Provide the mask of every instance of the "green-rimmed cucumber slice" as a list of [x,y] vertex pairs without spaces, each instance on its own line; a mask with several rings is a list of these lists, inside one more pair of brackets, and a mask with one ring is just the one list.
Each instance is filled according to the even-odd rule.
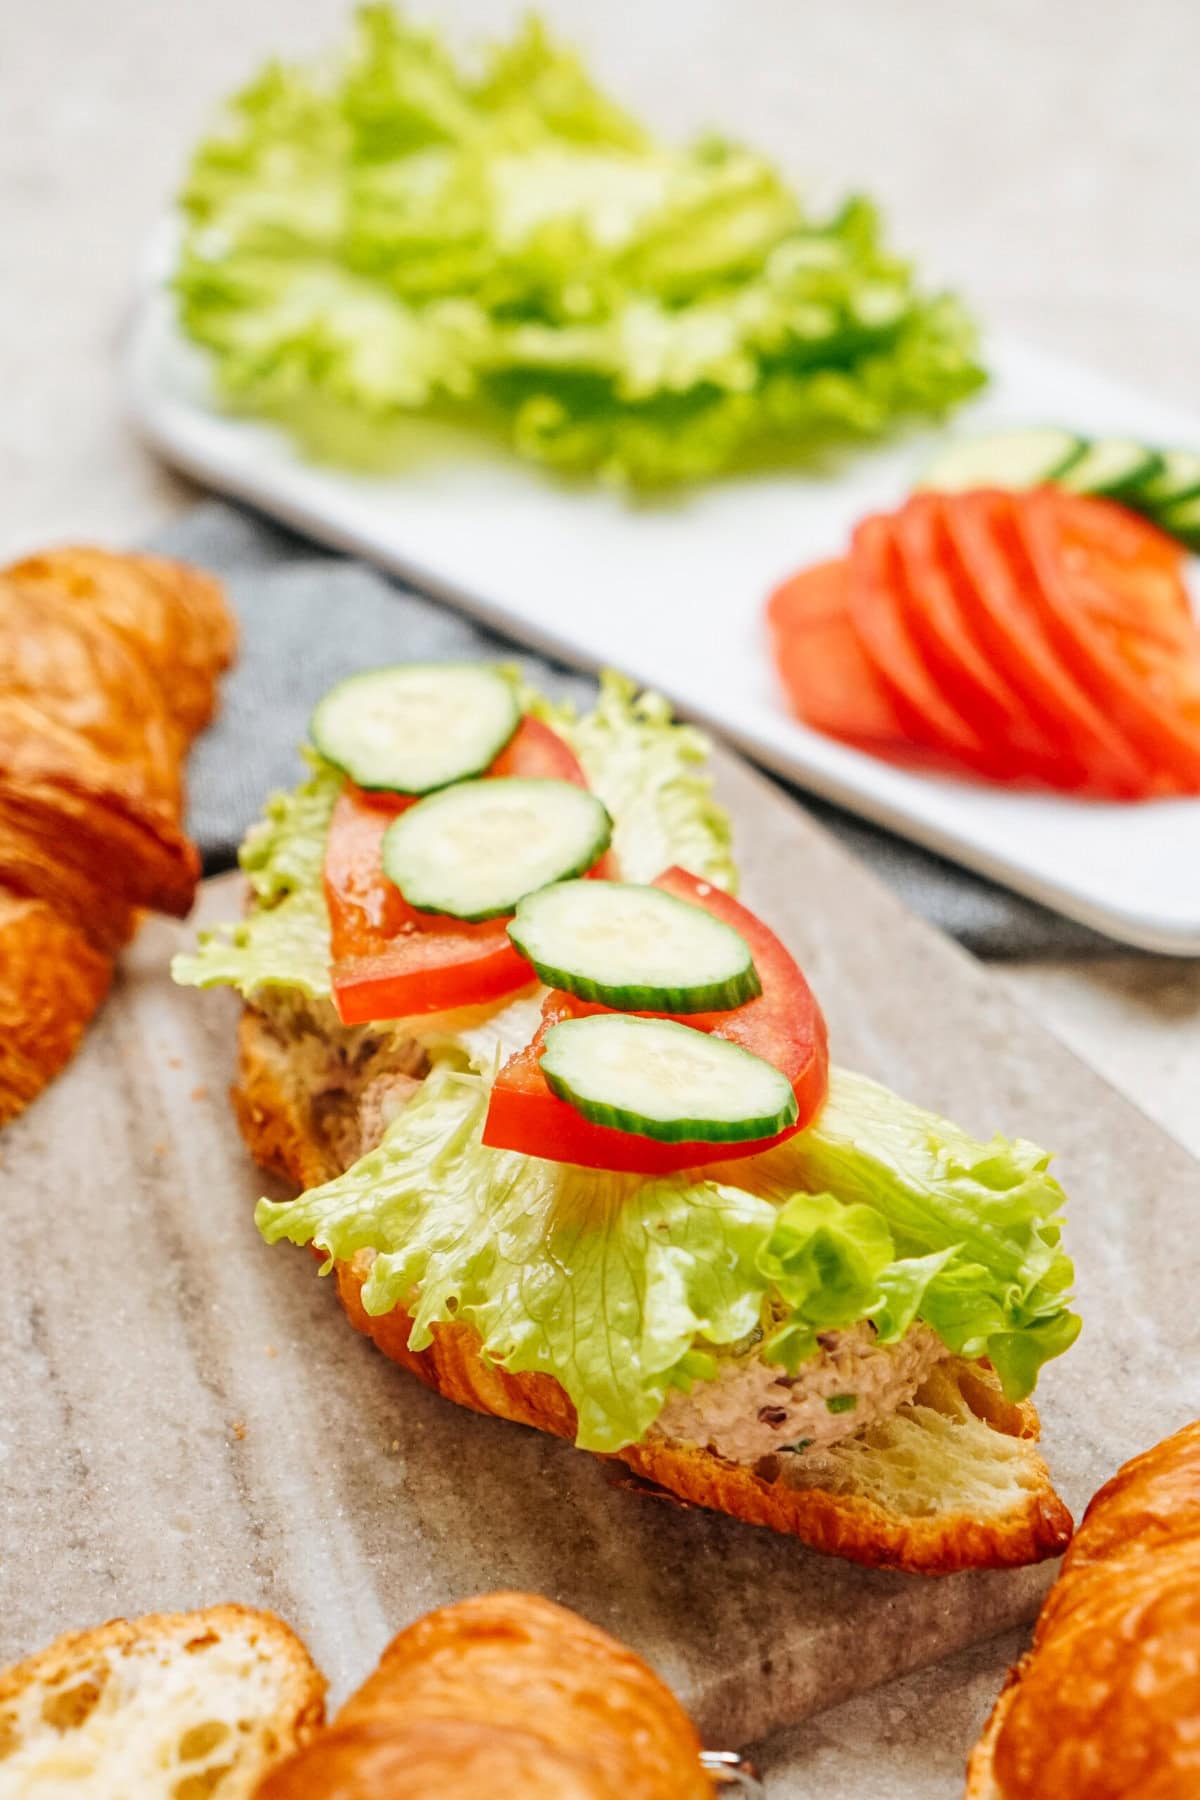
[[1075,434],[1061,428],[1045,427],[1001,432],[984,437],[952,443],[938,455],[922,477],[921,487],[951,492],[980,488],[1023,489],[1061,478],[1086,451],[1086,441]]
[[1191,552],[1200,553],[1200,494],[1180,500],[1156,512],[1155,521],[1161,529],[1180,540]]
[[556,1024],[546,1032],[540,1069],[551,1090],[591,1122],[665,1142],[704,1141],[718,1143],[766,1139],[789,1127],[797,1119],[797,1099],[786,1077],[766,1061],[739,1046],[676,1021],[615,1014],[597,1014]]
[[1055,478],[1064,487],[1079,494],[1117,499],[1135,498],[1142,484],[1150,480],[1162,470],[1163,462],[1158,451],[1132,439],[1101,438],[1090,443],[1082,455]]
[[683,1013],[731,1009],[762,992],[749,946],[737,931],[697,906],[651,886],[579,879],[549,887],[522,900],[508,929],[509,936],[546,984],[623,1011]]
[[520,723],[520,706],[514,682],[489,665],[413,663],[382,668],[346,678],[320,700],[310,720],[310,736],[322,755],[364,789],[423,795],[483,772],[504,747]]
[[498,778],[463,782],[427,797],[400,815],[386,831],[382,847],[382,867],[413,908],[474,921],[506,915],[527,895],[551,883],[582,874],[602,856],[611,841],[611,820],[603,804],[585,788],[557,779]]
[[1161,469],[1140,485],[1136,493],[1130,496],[1134,504],[1156,516],[1163,509],[1177,503],[1200,496],[1200,454],[1188,451],[1163,451]]

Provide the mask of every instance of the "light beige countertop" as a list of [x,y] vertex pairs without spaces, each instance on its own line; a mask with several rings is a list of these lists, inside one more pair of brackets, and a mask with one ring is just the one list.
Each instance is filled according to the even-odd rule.
[[[984,319],[1200,410],[1200,211],[1193,202],[1200,127],[1194,88],[1200,56],[1200,10],[1192,0],[1002,0],[865,0],[823,7],[806,0],[638,0],[637,5],[544,0],[545,14],[584,47],[618,94],[674,135],[717,124],[768,149],[817,197],[862,187],[884,203],[895,239],[966,294]],[[123,419],[115,358],[135,260],[178,180],[185,151],[213,103],[270,51],[310,48],[329,38],[346,9],[334,0],[109,0],[42,0],[28,8],[8,0],[0,83],[0,335],[4,375],[0,425],[0,555],[64,537],[132,541],[193,502],[195,490],[161,470],[134,440]],[[995,976],[1084,1058],[1188,1147],[1200,1154],[1200,966],[1115,953],[1101,960],[1002,966]],[[858,1794],[847,1749],[870,1721],[896,1738],[897,1793],[919,1762],[929,1799],[956,1794],[961,1742],[983,1709],[1009,1646],[972,1654],[949,1701],[944,1677],[853,1702],[772,1752],[775,1796]],[[420,11],[471,34],[502,30],[521,7],[506,0],[426,0]],[[918,1723],[937,1700],[940,1744],[923,1748]],[[770,1620],[769,1597],[747,1597]]]

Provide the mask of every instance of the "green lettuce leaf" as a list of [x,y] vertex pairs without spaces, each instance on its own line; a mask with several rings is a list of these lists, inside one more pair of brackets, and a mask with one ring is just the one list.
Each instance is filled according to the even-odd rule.
[[732,466],[813,457],[831,442],[882,435],[908,415],[944,414],[981,384],[972,324],[952,297],[926,294],[885,243],[876,209],[860,198],[814,220],[766,158],[715,137],[681,150],[663,146],[595,86],[577,59],[533,21],[487,55],[479,76],[456,63],[436,34],[414,28],[384,5],[363,6],[345,54],[311,69],[272,65],[232,101],[211,136],[197,148],[181,199],[186,227],[174,284],[184,330],[210,352],[218,389],[228,403],[281,421],[317,455],[357,463],[392,463],[414,451],[408,420],[453,420],[507,439],[522,454],[561,470],[646,486],[706,478]]
[[[549,703],[527,688],[522,698],[528,710],[548,720],[576,750],[591,785],[615,819],[613,843],[628,879],[648,880],[675,862],[725,888],[735,885],[729,817],[712,797],[712,780],[705,771],[709,743],[701,732],[673,721],[667,702],[610,672],[603,677],[595,709],[585,713]],[[342,776],[313,753],[308,751],[311,777],[291,794],[275,794],[241,849],[240,862],[250,881],[253,905],[244,919],[204,932],[195,951],[177,956],[171,970],[177,983],[199,987],[232,985],[246,997],[268,987],[291,988],[313,1000],[329,997],[329,920],[320,878],[329,823]],[[502,1007],[405,1023],[433,1048],[459,1048],[477,1069],[491,1068],[497,1054],[529,1041],[530,1003],[517,1001]]]
[[487,1106],[487,1084],[442,1065],[435,1069],[390,1128],[381,1146],[340,1177],[290,1203],[260,1202],[256,1217],[266,1240],[312,1244],[340,1261],[367,1247],[375,1252],[362,1298],[369,1314],[386,1313],[400,1302],[413,1307],[412,1348],[428,1346],[431,1324],[456,1317],[477,1327],[489,1357],[511,1372],[542,1372],[558,1378],[577,1409],[580,1446],[610,1452],[643,1437],[673,1386],[686,1385],[696,1367],[693,1345],[728,1346],[757,1327],[765,1282],[754,1261],[772,1228],[776,1211],[768,1202],[736,1189],[682,1176],[658,1179],[598,1174],[481,1146],[479,1136]]
[[175,956],[171,976],[179,985],[201,987],[231,985],[247,997],[265,987],[292,989],[313,1000],[329,996],[329,921],[321,880],[326,838],[334,804],[343,782],[342,774],[311,752],[305,752],[314,772],[293,792],[271,795],[263,819],[251,829],[240,851],[239,861],[249,881],[253,901],[245,918],[200,932],[196,950]]
[[[292,1202],[260,1202],[256,1218],[266,1239],[316,1245],[333,1262],[372,1252],[363,1304],[374,1315],[404,1304],[413,1314],[411,1346],[425,1347],[434,1323],[466,1319],[479,1330],[487,1354],[510,1371],[550,1373],[577,1407],[581,1445],[608,1452],[643,1437],[672,1389],[716,1374],[716,1356],[763,1327],[763,1356],[795,1372],[818,1348],[818,1332],[870,1319],[883,1342],[895,1342],[920,1317],[961,1355],[991,1356],[1010,1395],[1027,1393],[1043,1361],[1069,1347],[1079,1324],[1065,1308],[1071,1266],[1056,1243],[1048,1263],[1039,1246],[1056,1237],[1060,1193],[1032,1145],[979,1144],[858,1077],[836,1071],[830,1116],[768,1156],[658,1179],[583,1170],[481,1146],[489,1082],[441,1063],[393,1123],[380,1146],[340,1177]],[[800,1178],[824,1161],[831,1188],[804,1190]],[[1023,1299],[1011,1272],[1028,1267]],[[984,1218],[972,1219],[968,1190]]]
[[581,715],[573,708],[527,695],[528,709],[548,723],[574,748],[592,788],[606,805],[614,820],[613,845],[624,879],[647,882],[675,863],[731,892],[738,885],[729,814],[712,797],[713,782],[707,767],[712,745],[702,731],[674,721],[668,701],[654,692],[639,692],[631,680],[613,671],[604,671],[595,707]]
[[984,1145],[943,1119],[909,1103],[865,1077],[835,1067],[826,1102],[813,1124],[778,1149],[717,1171],[782,1204],[796,1191],[829,1192],[851,1209],[872,1208],[885,1221],[897,1250],[911,1258],[945,1257],[922,1288],[918,1311],[952,1349],[969,1357],[989,1356],[1010,1398],[1022,1398],[1032,1390],[1042,1363],[1070,1348],[1081,1322],[1067,1307],[1074,1269],[1061,1243],[1061,1212],[1066,1196],[1048,1171],[1049,1155],[1030,1142],[997,1137]]

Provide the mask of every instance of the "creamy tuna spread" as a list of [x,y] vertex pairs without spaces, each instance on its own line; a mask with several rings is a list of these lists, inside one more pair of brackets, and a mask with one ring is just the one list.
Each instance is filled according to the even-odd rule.
[[918,1320],[897,1343],[881,1345],[869,1320],[849,1328],[820,1333],[820,1349],[792,1375],[755,1354],[723,1359],[716,1378],[696,1382],[689,1394],[673,1393],[654,1427],[654,1434],[709,1449],[729,1461],[752,1465],[771,1452],[799,1447],[825,1447],[889,1416],[912,1397],[932,1368],[950,1353],[931,1328]]

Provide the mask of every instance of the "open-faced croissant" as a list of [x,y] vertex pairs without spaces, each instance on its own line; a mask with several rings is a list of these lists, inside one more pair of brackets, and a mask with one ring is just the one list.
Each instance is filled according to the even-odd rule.
[[141,908],[184,916],[193,902],[199,858],[182,829],[182,765],[190,740],[212,714],[218,676],[234,654],[234,626],[217,582],[199,572],[158,557],[69,548],[27,559],[0,572],[0,1125],[20,1110],[65,1064],[109,986],[114,955],[131,935]]
[[1200,1421],[1126,1464],[1091,1502],[1039,1618],[1032,1649],[1013,1671],[969,1765],[967,1800],[1165,1800],[1194,1800],[1200,1792]]
[[408,1800],[435,1795],[442,1800],[712,1800],[714,1786],[701,1764],[699,1742],[692,1724],[670,1692],[640,1659],[597,1628],[550,1602],[528,1594],[497,1593],[438,1609],[401,1632],[386,1649],[377,1668],[343,1707],[332,1726],[266,1776],[255,1800]]

